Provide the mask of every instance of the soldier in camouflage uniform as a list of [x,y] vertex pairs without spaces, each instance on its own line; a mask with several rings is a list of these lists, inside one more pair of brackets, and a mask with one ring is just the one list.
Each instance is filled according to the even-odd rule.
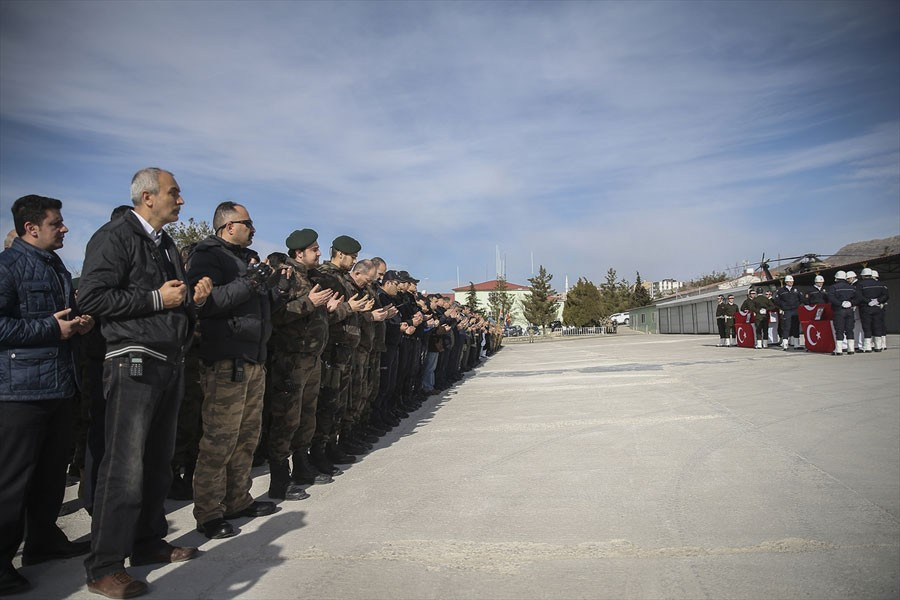
[[[319,473],[309,465],[307,452],[315,429],[317,401],[321,376],[320,356],[327,342],[328,330],[328,304],[335,296],[334,291],[310,282],[308,271],[317,265],[320,255],[316,232],[310,229],[295,230],[285,241],[289,254],[283,263],[292,269],[291,285],[286,303],[273,311],[273,333],[270,343],[269,371],[270,385],[267,391],[271,421],[266,450],[271,474],[269,497],[296,500],[309,497],[300,484],[328,483],[332,481],[331,475]],[[293,454],[293,474],[288,460]]]
[[341,425],[341,450],[349,454],[361,454],[371,449],[378,437],[370,432],[362,430],[363,416],[367,417],[370,410],[368,404],[371,394],[371,370],[376,330],[375,325],[384,321],[388,314],[387,310],[378,306],[378,300],[371,293],[370,285],[377,275],[375,263],[371,260],[364,260],[356,263],[350,273],[357,293],[365,294],[376,302],[373,310],[359,313],[360,342],[354,353],[351,386],[347,414]]
[[188,279],[191,283],[207,276],[214,282],[213,292],[200,311],[200,330],[201,384],[204,396],[202,408],[203,431],[193,483],[195,507],[193,511],[200,531],[210,539],[228,537],[237,534],[228,519],[268,515],[275,511],[274,503],[254,501],[250,494],[252,458],[259,439],[265,380],[265,365],[268,339],[271,333],[270,304],[278,282],[268,265],[259,263],[255,252],[248,249],[255,230],[246,208],[233,202],[223,202],[216,208],[213,223],[216,233],[198,244],[189,260]]
[[359,345],[360,333],[357,313],[372,309],[374,303],[364,295],[358,294],[348,274],[362,246],[350,236],[339,236],[332,242],[331,259],[317,270],[319,277],[328,282],[342,300],[334,311],[329,313],[329,331],[328,342],[322,356],[323,365],[321,386],[316,413],[316,428],[310,453],[311,463],[324,474],[334,470],[334,464],[346,464],[355,462],[355,456],[343,452],[337,445],[337,439],[348,403],[354,350]]

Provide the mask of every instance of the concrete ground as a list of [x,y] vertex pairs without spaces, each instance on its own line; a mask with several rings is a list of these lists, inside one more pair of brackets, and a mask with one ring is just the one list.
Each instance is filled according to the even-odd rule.
[[[890,336],[888,352],[841,358],[808,353],[714,347],[715,336],[644,336],[621,330],[619,335],[534,344],[510,344],[452,390],[434,398],[330,485],[312,487],[309,500],[281,503],[279,512],[269,517],[238,520],[239,536],[210,542],[195,531],[189,503],[171,503],[171,543],[200,546],[203,556],[182,564],[128,569],[135,576],[147,579],[155,598],[546,599],[591,598],[897,598],[900,593],[900,355],[897,336]],[[98,598],[87,591],[80,558],[21,569],[35,587],[21,598]],[[70,537],[85,537],[90,529],[87,515],[81,511],[60,520]],[[269,481],[264,469],[257,469],[253,490],[263,497]]]

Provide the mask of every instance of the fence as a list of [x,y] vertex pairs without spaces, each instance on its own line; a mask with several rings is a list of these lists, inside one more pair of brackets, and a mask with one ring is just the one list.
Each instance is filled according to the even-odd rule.
[[615,324],[611,326],[585,327],[565,327],[553,329],[553,333],[558,333],[563,336],[597,335],[615,334],[617,331]]

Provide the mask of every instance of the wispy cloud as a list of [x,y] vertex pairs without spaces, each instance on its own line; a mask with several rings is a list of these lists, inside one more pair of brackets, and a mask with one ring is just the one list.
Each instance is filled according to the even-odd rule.
[[[125,197],[131,172],[148,164],[172,168],[186,191],[186,215],[209,219],[216,204],[227,197],[246,202],[260,228],[256,244],[265,252],[276,249],[294,227],[313,226],[327,240],[344,232],[356,236],[372,251],[427,277],[437,290],[455,286],[457,267],[463,283],[493,276],[495,246],[502,246],[513,281],[529,276],[531,256],[554,272],[600,279],[610,265],[631,280],[638,269],[645,279],[692,276],[768,252],[836,251],[848,231],[875,238],[900,231],[900,29],[897,3],[506,3],[213,3],[9,3],[0,4],[0,197],[5,205],[22,193],[51,190],[65,201],[71,233],[67,259],[76,264],[87,237]],[[851,202],[871,208],[834,219]],[[812,202],[822,207],[812,215],[797,208]]]

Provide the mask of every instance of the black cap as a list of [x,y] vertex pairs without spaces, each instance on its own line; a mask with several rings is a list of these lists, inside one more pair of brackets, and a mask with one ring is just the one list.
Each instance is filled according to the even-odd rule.
[[411,283],[416,283],[416,284],[420,281],[414,278],[406,271],[399,271],[399,275],[400,281]]
[[318,235],[314,230],[306,228],[301,230],[296,230],[289,235],[286,240],[286,245],[288,250],[296,250],[294,249],[304,250],[316,242]]
[[361,244],[356,240],[350,236],[342,235],[334,239],[332,243],[332,248],[345,254],[358,254],[361,249]]
[[396,270],[389,270],[384,273],[382,280],[383,282],[392,281],[400,281],[400,277]]

